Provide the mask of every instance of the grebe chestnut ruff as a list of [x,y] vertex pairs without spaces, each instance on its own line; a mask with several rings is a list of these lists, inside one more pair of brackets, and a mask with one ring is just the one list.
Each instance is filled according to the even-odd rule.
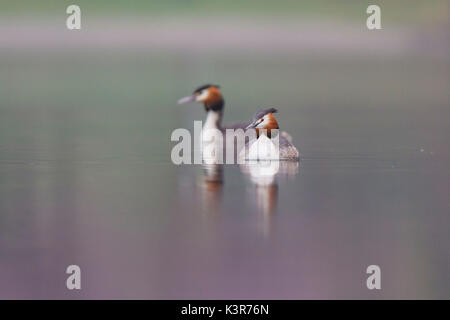
[[245,129],[249,124],[248,120],[247,122],[236,123],[224,126],[221,125],[223,113],[224,104],[224,100],[218,85],[207,84],[200,87],[195,90],[192,95],[182,98],[178,100],[178,104],[182,104],[190,102],[200,102],[204,104],[205,111],[207,112],[207,115],[205,123],[203,127],[204,130],[209,129],[217,129],[223,131],[226,129],[239,129],[237,128]]
[[[274,115],[277,111],[274,107],[257,111],[254,115],[253,120],[245,129],[250,129],[254,128],[256,131],[256,141],[254,140],[248,142],[243,150],[241,150],[239,157],[248,160],[299,160],[299,153],[296,147],[292,144],[290,135],[285,132],[280,132],[278,123]],[[278,146],[273,141],[277,142]]]

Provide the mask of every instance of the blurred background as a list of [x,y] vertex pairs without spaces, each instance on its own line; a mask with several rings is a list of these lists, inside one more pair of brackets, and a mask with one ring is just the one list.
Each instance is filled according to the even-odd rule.
[[[190,0],[141,1],[29,1],[0,2],[0,298],[136,298],[140,299],[251,298],[293,299],[312,298],[425,299],[450,297],[449,267],[450,121],[450,5],[448,1],[336,1],[253,0],[241,1]],[[268,182],[261,182],[251,169],[237,166],[212,167],[172,165],[170,158],[172,129],[182,127],[193,131],[193,121],[205,118],[202,105],[177,106],[176,101],[204,83],[219,84],[226,100],[224,122],[248,120],[257,109],[276,105],[280,127],[291,134],[303,157],[299,165],[285,170]],[[82,291],[67,291],[65,270],[70,263],[82,267]],[[381,266],[382,290],[367,290],[365,269],[372,263]],[[66,7],[72,3],[81,6],[81,30],[66,29]],[[371,4],[380,5],[382,30],[366,29],[366,7]]]

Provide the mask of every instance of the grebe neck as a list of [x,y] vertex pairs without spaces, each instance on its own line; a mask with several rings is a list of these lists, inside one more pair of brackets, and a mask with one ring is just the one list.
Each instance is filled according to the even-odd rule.
[[211,129],[221,129],[222,111],[217,111],[209,110],[207,113],[206,120],[203,127],[204,130]]

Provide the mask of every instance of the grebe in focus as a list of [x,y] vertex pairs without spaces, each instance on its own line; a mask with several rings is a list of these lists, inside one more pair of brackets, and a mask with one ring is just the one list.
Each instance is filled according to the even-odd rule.
[[[292,144],[290,135],[285,132],[280,132],[278,122],[273,114],[278,111],[274,108],[269,108],[267,109],[259,110],[254,115],[253,120],[245,129],[256,129],[256,140],[249,141],[241,152],[239,157],[250,160],[271,160],[275,159],[282,160],[299,160],[299,153],[296,147]],[[278,139],[278,146],[269,138],[274,138],[274,142]]]

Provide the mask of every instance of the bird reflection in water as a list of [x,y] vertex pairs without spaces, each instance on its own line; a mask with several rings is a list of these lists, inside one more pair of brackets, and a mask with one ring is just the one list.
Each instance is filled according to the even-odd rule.
[[213,164],[215,163],[206,164],[202,164],[203,174],[200,178],[198,183],[200,191],[200,195],[202,206],[203,212],[207,214],[216,213],[221,206],[222,197],[223,189],[223,164]]
[[254,161],[249,160],[240,165],[241,171],[244,175],[248,177],[251,182],[250,190],[252,205],[257,209],[261,227],[264,235],[269,235],[271,231],[273,219],[277,208],[279,191],[278,188],[278,180],[283,177],[294,177],[298,172],[299,163],[296,161],[280,161],[276,160]]
[[[294,177],[298,172],[299,162],[295,161],[262,160],[247,160],[239,166],[242,173],[248,178],[251,183],[249,189],[251,207],[256,209],[257,218],[264,235],[269,235],[272,227],[273,218],[276,212],[278,202],[279,192],[278,183],[280,179]],[[207,163],[202,164],[203,173],[199,178],[199,186],[202,212],[207,215],[211,216],[218,212],[222,206],[222,202],[224,179],[224,164]]]

